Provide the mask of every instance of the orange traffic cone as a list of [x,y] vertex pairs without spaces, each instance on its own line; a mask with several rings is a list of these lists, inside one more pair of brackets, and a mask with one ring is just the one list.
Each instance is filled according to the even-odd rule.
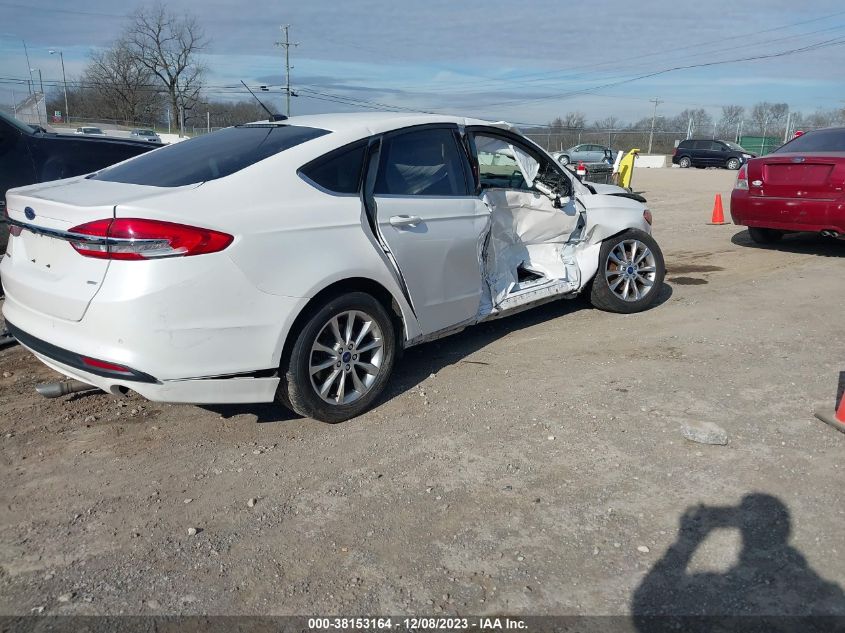
[[840,372],[838,391],[837,389],[837,399],[838,403],[835,403],[834,411],[832,413],[825,407],[816,408],[815,417],[835,428],[841,432],[845,433],[845,371]]
[[713,208],[711,221],[707,224],[714,225],[719,225],[730,224],[724,220],[724,215],[721,194],[716,194]]

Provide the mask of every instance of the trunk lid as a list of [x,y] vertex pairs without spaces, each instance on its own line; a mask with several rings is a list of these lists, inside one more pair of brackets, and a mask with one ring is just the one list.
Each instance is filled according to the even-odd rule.
[[755,159],[748,163],[749,194],[754,197],[822,200],[832,200],[841,197],[845,186],[845,158],[840,154],[798,154],[782,153]]
[[7,212],[10,219],[30,225],[33,229],[22,229],[19,235],[10,237],[7,253],[9,260],[4,267],[3,283],[8,295],[27,307],[43,314],[70,321],[78,321],[82,319],[89,304],[102,284],[109,266],[109,260],[85,257],[76,252],[62,234],[83,223],[114,217],[116,204],[134,200],[159,192],[157,188],[76,178],[20,188],[7,192]]

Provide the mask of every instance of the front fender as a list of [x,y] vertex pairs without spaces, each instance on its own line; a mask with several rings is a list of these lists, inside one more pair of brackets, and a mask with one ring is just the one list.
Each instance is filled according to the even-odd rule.
[[651,235],[651,227],[645,219],[644,214],[646,206],[642,203],[632,199],[613,195],[597,194],[578,198],[586,209],[586,225],[584,235],[584,239],[587,244],[598,244],[604,240],[628,229],[639,229]]

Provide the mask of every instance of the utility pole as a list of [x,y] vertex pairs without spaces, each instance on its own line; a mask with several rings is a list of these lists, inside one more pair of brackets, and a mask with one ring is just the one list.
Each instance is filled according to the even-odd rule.
[[658,105],[663,102],[656,97],[654,99],[650,100],[654,105],[653,115],[651,125],[651,129],[649,139],[648,149],[647,153],[651,154],[652,150],[653,142],[654,131],[656,119],[656,114]]
[[67,92],[67,85],[65,72],[65,68],[63,60],[63,51],[61,50],[56,51],[51,49],[48,53],[52,55],[58,52],[60,57],[61,63],[62,72],[64,88],[65,114],[64,119],[65,123],[69,123],[69,114]]
[[291,94],[290,77],[290,68],[291,70],[289,52],[291,46],[298,46],[298,43],[289,41],[289,31],[290,25],[284,25],[280,27],[284,34],[284,41],[275,42],[275,46],[284,48],[285,50],[286,87],[286,114],[289,118],[291,114],[290,101]]
[[791,110],[788,114],[787,118],[785,131],[784,136],[784,143],[788,141],[789,135],[792,115]]
[[26,45],[25,40],[22,40],[23,45],[28,69],[29,69],[29,75],[30,83],[28,84],[29,90],[30,95],[32,95],[32,86],[33,80],[31,63],[28,54],[28,50]]

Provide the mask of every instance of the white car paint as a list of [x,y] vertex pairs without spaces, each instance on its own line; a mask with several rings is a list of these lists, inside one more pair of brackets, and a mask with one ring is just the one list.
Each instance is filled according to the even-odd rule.
[[[439,123],[512,129],[511,125],[454,117],[410,114],[367,113],[294,117],[283,124],[320,128],[331,132],[269,157],[221,179],[169,188],[108,182],[81,177],[12,189],[6,196],[11,221],[59,231],[100,218],[141,218],[197,226],[235,236],[223,251],[194,256],[135,261],[92,259],[79,255],[68,242],[25,230],[11,239],[0,268],[7,297],[2,311],[8,322],[31,337],[61,349],[133,368],[155,378],[151,383],[95,374],[40,350],[35,355],[58,372],[113,393],[127,387],[152,400],[203,403],[272,401],[280,379],[269,371],[276,368],[297,319],[313,297],[335,283],[355,279],[377,284],[389,293],[403,323],[402,341],[405,347],[555,296],[575,296],[596,273],[601,240],[632,227],[650,233],[641,203],[621,197],[596,195],[572,177],[572,197],[563,201],[572,211],[572,225],[583,214],[585,225],[578,238],[559,239],[557,248],[569,272],[513,298],[506,308],[493,303],[483,273],[482,250],[491,225],[491,209],[480,196],[450,199],[377,196],[379,236],[370,231],[360,196],[328,193],[297,173],[298,167],[351,142],[410,126]],[[37,210],[34,220],[25,215],[27,207]]]

